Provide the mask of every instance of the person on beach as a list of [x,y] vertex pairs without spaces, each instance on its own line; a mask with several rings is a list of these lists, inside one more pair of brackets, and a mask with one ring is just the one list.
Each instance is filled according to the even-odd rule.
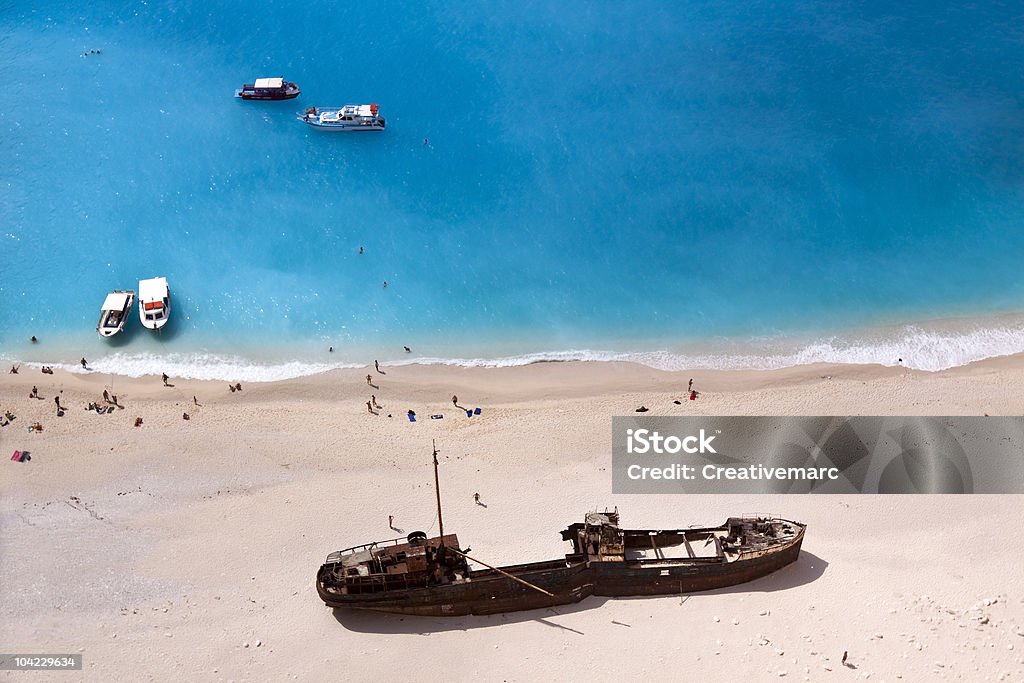
[[365,252],[363,247],[361,245],[359,248],[359,254],[364,254]]
[[372,407],[371,402],[372,401],[367,401],[366,403],[367,409],[370,414],[375,414]]
[[375,395],[371,395],[371,400],[373,407],[377,408],[381,408],[383,407],[379,405],[376,400]]
[[168,383],[168,379],[169,379],[168,375],[165,374],[167,373],[162,373],[162,378],[163,386],[169,386]]
[[83,356],[80,361],[81,365],[84,369],[88,369],[87,362],[86,360]]
[[233,394],[236,390],[233,384],[229,384],[229,389]]
[[452,402],[454,406],[458,408],[458,399],[457,395],[453,395],[452,398]]
[[473,496],[474,498],[474,502],[478,505],[480,505],[480,495],[477,491]]
[[58,394],[57,396],[55,396],[54,400],[56,407],[57,414],[59,415],[62,410],[62,408],[60,404],[60,398]]
[[330,346],[329,349],[329,353],[333,353],[334,349],[333,346]]
[[190,420],[190,417],[188,413],[187,412],[183,412],[183,420]]
[[30,398],[36,398],[36,399],[40,398],[38,395],[38,391],[37,386],[33,385],[30,395]]
[[194,394],[193,399],[194,405],[198,407],[201,404],[199,404],[196,396]]
[[393,520],[393,515],[389,515],[388,520],[389,518],[389,528],[394,529]]
[[30,342],[34,344],[38,342],[38,340],[36,336],[34,335],[30,337]]
[[692,391],[693,380],[694,379],[690,378],[688,383],[688,387],[687,391],[689,392]]
[[104,402],[108,403],[112,402],[110,400],[110,396],[107,390],[105,388],[102,395]]
[[372,375],[368,374],[366,377],[367,384],[371,386],[372,386]]
[[403,346],[405,352],[407,353],[411,353],[411,348],[408,346]]
[[692,390],[690,392],[689,400],[693,401],[696,400],[697,396],[698,395],[696,391]]
[[383,283],[383,287],[385,290],[388,286],[388,284],[386,280],[384,280]]
[[18,368],[16,365],[12,365],[10,369],[9,374],[18,374]]
[[44,374],[48,374],[52,375],[53,371],[51,366],[42,366],[41,371]]
[[374,364],[376,372],[381,373],[379,374],[384,374],[380,369],[379,362],[375,359]]
[[116,395],[111,395],[110,402],[115,406],[116,406],[120,407],[118,403],[118,399]]

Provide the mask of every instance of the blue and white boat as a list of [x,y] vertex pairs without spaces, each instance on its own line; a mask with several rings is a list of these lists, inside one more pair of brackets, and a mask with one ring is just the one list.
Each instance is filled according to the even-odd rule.
[[315,107],[308,108],[298,115],[301,120],[311,126],[328,130],[343,131],[379,131],[385,129],[385,119],[379,113],[379,104],[348,105],[338,108],[330,108],[322,109]]

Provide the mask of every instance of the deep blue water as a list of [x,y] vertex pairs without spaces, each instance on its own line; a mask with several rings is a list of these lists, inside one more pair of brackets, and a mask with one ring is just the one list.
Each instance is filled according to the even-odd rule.
[[[657,365],[773,365],[820,360],[893,363],[897,353],[918,367],[934,368],[1024,349],[1024,12],[1019,4],[853,3],[396,3],[392,4],[207,2],[92,3],[44,9],[0,2],[0,142],[0,358],[68,362],[86,354],[99,368],[134,373],[207,363],[206,376],[239,376],[238,365],[294,363],[275,372],[404,356],[440,359],[555,357],[615,357],[618,351]],[[111,346],[93,331],[105,293],[155,275],[168,276],[175,301],[170,327],[157,339],[135,326]],[[379,135],[349,135],[310,130],[293,117],[303,106],[379,102],[389,128]],[[301,84],[302,96],[292,102],[244,103],[231,96],[244,80],[282,75]]]

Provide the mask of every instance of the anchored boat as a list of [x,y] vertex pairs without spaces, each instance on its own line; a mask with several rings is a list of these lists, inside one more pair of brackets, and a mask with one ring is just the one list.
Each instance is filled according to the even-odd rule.
[[[317,573],[317,592],[327,606],[429,616],[481,615],[548,607],[579,602],[588,596],[676,595],[731,586],[762,577],[797,560],[806,528],[804,524],[774,517],[745,516],[729,518],[724,524],[714,527],[663,530],[628,530],[620,528],[618,510],[587,514],[582,523],[573,524],[561,532],[563,540],[572,542],[572,551],[559,559],[500,567],[494,567],[469,556],[453,533],[445,536],[438,495],[439,536],[429,539],[424,532],[415,532],[404,538],[370,543],[331,553]],[[484,565],[485,569],[471,569],[469,561]],[[435,483],[437,479],[437,459],[434,453]]]
[[162,328],[166,323],[170,314],[170,293],[166,278],[159,277],[139,281],[139,309],[140,319],[144,327],[155,330]]
[[261,78],[255,80],[254,84],[244,84],[241,90],[235,90],[235,97],[247,100],[280,100],[293,99],[300,94],[299,86],[294,83],[286,81],[282,78]]
[[111,337],[122,331],[129,317],[134,302],[135,294],[132,290],[116,290],[107,295],[102,306],[101,313],[97,327],[98,334],[102,337]]
[[348,105],[338,108],[323,108],[311,107],[298,114],[298,118],[311,126],[327,130],[357,132],[380,131],[385,129],[385,118],[379,114],[379,104]]

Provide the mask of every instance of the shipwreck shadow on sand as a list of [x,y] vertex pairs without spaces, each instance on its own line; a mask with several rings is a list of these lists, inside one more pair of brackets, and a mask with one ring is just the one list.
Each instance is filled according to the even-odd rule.
[[362,633],[401,634],[414,634],[425,635],[442,632],[463,631],[500,626],[513,623],[534,622],[561,631],[578,635],[585,635],[582,631],[551,621],[557,617],[598,608],[611,598],[591,596],[578,603],[518,612],[481,616],[443,617],[428,617],[393,614],[357,610],[333,609],[333,617],[347,630]]
[[411,634],[426,635],[432,633],[471,630],[532,621],[556,629],[581,635],[582,631],[551,621],[555,617],[601,608],[609,600],[660,600],[684,597],[707,596],[741,593],[767,593],[792,589],[809,584],[821,577],[828,567],[828,562],[806,551],[802,551],[797,562],[759,579],[730,587],[679,595],[614,597],[591,596],[576,604],[518,612],[484,616],[448,617],[423,617],[354,610],[334,609],[333,616],[340,625],[351,631],[364,633]]

